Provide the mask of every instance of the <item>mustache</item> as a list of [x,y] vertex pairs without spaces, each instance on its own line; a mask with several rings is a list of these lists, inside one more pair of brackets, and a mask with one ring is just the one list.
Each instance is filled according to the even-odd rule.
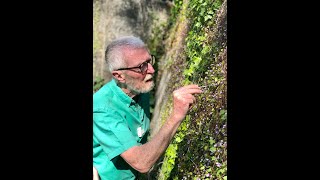
[[153,76],[149,74],[147,74],[144,81],[147,81],[153,78]]

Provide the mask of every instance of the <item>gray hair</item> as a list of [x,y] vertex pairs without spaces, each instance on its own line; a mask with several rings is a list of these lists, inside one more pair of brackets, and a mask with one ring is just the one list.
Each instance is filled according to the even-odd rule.
[[132,36],[123,36],[125,37],[118,38],[111,42],[107,47],[105,53],[105,60],[107,64],[109,71],[111,72],[120,68],[124,68],[126,65],[126,63],[123,57],[123,47],[134,48],[132,49],[141,48],[145,48],[147,49],[145,44],[140,38]]

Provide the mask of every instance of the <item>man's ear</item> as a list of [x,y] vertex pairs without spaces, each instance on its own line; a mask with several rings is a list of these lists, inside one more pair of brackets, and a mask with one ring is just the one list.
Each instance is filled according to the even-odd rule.
[[117,79],[119,82],[124,83],[125,83],[125,78],[124,74],[120,71],[112,71],[112,74],[116,80]]

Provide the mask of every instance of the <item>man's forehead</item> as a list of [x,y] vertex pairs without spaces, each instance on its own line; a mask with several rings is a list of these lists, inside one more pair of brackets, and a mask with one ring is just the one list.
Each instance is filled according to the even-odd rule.
[[128,47],[124,49],[123,50],[124,57],[127,63],[128,64],[133,65],[137,65],[137,66],[144,62],[144,61],[148,60],[149,56],[150,56],[148,50],[145,48],[130,48]]

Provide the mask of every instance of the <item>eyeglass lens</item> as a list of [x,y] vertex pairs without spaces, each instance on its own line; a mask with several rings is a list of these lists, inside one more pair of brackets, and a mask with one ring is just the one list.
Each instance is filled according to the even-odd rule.
[[141,67],[141,72],[146,72],[148,68],[148,64],[149,62],[152,66],[154,64],[155,58],[152,54],[150,61],[144,62]]

